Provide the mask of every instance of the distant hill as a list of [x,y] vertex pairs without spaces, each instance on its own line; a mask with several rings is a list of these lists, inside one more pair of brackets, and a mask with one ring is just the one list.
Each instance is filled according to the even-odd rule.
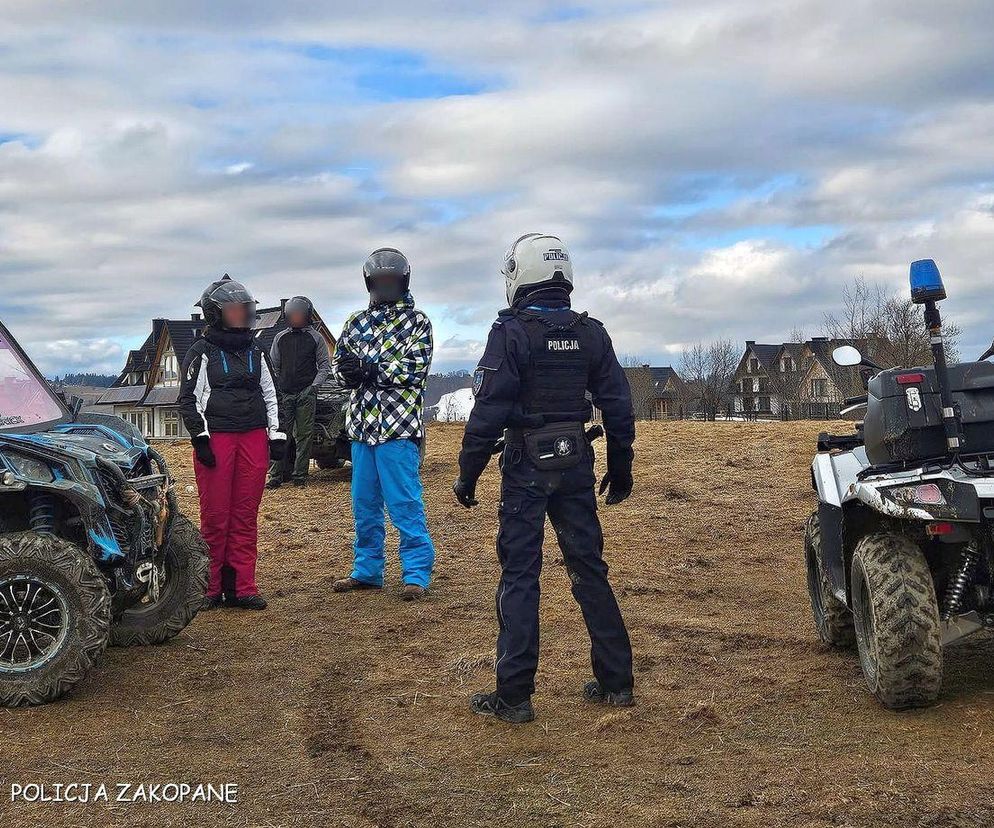
[[475,401],[472,389],[467,387],[444,394],[440,399],[436,407],[431,407],[430,412],[436,420],[447,422],[463,422],[468,421]]
[[425,395],[425,406],[430,407],[437,405],[443,395],[465,388],[470,388],[472,384],[472,373],[463,370],[442,374],[432,374],[428,377]]
[[54,383],[66,386],[77,386],[103,388],[110,387],[116,379],[116,375],[111,375],[88,373],[69,373],[62,377],[56,376],[53,380]]

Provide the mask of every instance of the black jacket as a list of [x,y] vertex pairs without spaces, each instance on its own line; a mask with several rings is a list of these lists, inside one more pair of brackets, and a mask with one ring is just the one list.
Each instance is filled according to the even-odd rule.
[[186,427],[191,436],[208,435],[213,432],[245,432],[261,428],[266,428],[270,439],[286,439],[279,427],[279,411],[274,374],[267,354],[257,343],[251,332],[223,331],[208,327],[203,337],[195,341],[185,357],[182,369],[179,406]]
[[270,355],[280,391],[289,394],[296,394],[312,386],[320,386],[327,380],[330,368],[328,349],[324,337],[309,325],[299,329],[288,327],[276,335],[270,350]]
[[492,327],[485,350],[474,375],[475,404],[466,427],[459,462],[461,478],[475,482],[488,464],[494,446],[506,427],[535,427],[554,421],[589,421],[592,411],[584,395],[589,390],[593,404],[601,411],[607,436],[609,464],[631,467],[635,434],[633,407],[629,384],[605,329],[599,321],[572,311],[567,298],[535,299],[533,305],[526,301],[502,312]]

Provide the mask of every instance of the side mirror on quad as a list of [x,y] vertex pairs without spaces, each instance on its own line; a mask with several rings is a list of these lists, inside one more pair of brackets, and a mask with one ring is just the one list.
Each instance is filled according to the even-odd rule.
[[988,359],[992,356],[994,356],[994,343],[992,343],[991,347],[980,357],[978,361],[983,361]]
[[868,369],[874,372],[884,370],[884,368],[863,356],[859,350],[855,347],[846,345],[847,346],[841,346],[833,350],[832,355],[833,361],[838,365],[844,367],[860,367]]
[[852,346],[841,346],[833,350],[832,357],[834,362],[838,365],[844,367],[853,367],[859,365],[863,362],[863,358],[859,350]]

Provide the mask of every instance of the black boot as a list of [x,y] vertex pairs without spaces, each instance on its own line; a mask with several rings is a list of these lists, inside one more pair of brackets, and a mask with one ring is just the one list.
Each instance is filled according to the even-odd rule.
[[478,693],[471,697],[470,704],[471,710],[478,715],[492,715],[503,721],[514,724],[520,724],[532,721],[536,717],[531,703],[528,699],[516,705],[508,705],[494,692],[490,693]]
[[604,691],[597,680],[586,683],[583,689],[583,695],[585,700],[592,703],[600,703],[620,707],[629,707],[634,705],[635,701],[632,689],[613,692]]
[[221,598],[226,606],[237,606],[236,580],[236,573],[233,567],[227,564],[223,564],[221,572],[222,580],[222,593]]
[[282,485],[282,481],[278,478],[270,478],[266,484],[266,488],[272,490],[278,489]]
[[223,601],[221,596],[205,596],[201,605],[199,611],[209,611],[218,609],[223,606]]
[[265,610],[268,606],[268,602],[259,594],[237,598],[232,605],[236,608],[251,610]]

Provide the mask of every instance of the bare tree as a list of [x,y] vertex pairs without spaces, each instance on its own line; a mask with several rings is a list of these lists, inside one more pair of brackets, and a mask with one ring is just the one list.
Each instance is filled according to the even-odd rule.
[[627,353],[620,356],[619,360],[625,371],[630,387],[634,412],[637,419],[652,419],[655,415],[656,392],[655,381],[650,368],[648,360],[636,354]]
[[[881,284],[868,282],[863,276],[856,276],[843,288],[842,308],[836,313],[825,314],[824,333],[832,339],[850,340],[861,345],[872,360],[885,366],[899,365],[906,366],[929,365],[932,361],[929,333],[925,325],[922,307],[913,303],[910,298],[896,292],[890,293]],[[957,358],[960,329],[952,322],[943,326],[948,357],[953,361]]]
[[701,410],[707,420],[714,420],[728,399],[730,390],[730,384],[739,363],[739,354],[731,340],[724,339],[706,343],[698,342],[683,351],[680,374],[692,389],[695,397],[700,400]]

